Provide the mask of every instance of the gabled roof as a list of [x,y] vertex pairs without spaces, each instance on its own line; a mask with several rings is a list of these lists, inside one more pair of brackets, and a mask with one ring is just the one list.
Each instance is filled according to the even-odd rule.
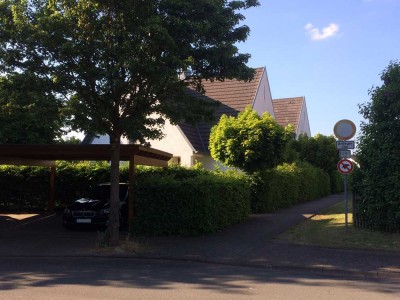
[[255,68],[256,72],[253,80],[248,82],[232,79],[221,81],[203,81],[203,85],[205,90],[205,95],[209,98],[219,101],[222,104],[215,110],[215,122],[211,123],[200,122],[194,126],[187,124],[180,124],[178,125],[196,151],[199,152],[208,153],[209,139],[212,126],[218,123],[220,117],[224,114],[231,116],[236,116],[248,106],[252,106],[258,90],[262,76],[265,71],[265,68]]
[[253,80],[248,82],[242,81],[235,79],[229,79],[222,81],[208,81],[210,80],[203,81],[203,84],[205,91],[206,96],[219,101],[223,104],[240,112],[244,110],[248,105],[252,106],[257,93],[258,88],[260,84],[261,77],[265,71],[265,68],[255,68],[255,75]]
[[291,123],[295,127],[296,133],[298,128],[301,114],[305,99],[304,97],[292,97],[294,98],[289,98],[273,99],[272,102],[276,121],[280,125],[284,127]]

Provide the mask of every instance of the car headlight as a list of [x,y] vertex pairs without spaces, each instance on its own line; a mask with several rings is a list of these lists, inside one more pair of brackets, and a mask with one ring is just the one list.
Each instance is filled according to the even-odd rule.
[[104,208],[106,209],[101,209],[99,213],[102,214],[109,214],[110,213],[110,209],[108,208]]

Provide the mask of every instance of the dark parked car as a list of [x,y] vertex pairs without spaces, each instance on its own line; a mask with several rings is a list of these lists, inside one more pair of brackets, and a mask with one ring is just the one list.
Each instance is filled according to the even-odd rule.
[[[105,183],[95,186],[95,187],[90,195],[86,198],[82,198],[77,200],[70,206],[64,209],[63,216],[63,225],[68,228],[79,225],[104,226],[108,225],[110,211],[109,207],[110,189],[110,183]],[[120,183],[119,187],[120,209],[120,224],[126,226],[128,214],[128,183]]]

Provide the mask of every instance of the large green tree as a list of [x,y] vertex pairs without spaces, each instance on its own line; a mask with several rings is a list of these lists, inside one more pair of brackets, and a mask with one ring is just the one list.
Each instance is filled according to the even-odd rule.
[[[238,11],[258,5],[258,0],[233,1],[219,0],[109,0],[1,0],[0,5],[0,63],[2,72],[30,71],[41,77],[51,79],[54,84],[55,95],[62,95],[68,102],[72,127],[89,133],[108,134],[112,145],[111,172],[110,231],[112,245],[118,243],[118,191],[120,139],[123,135],[133,141],[144,143],[147,138],[161,138],[165,117],[175,123],[179,121],[194,122],[212,115],[211,107],[186,91],[188,86],[202,92],[201,79],[211,79],[221,80],[234,77],[246,80],[252,78],[254,71],[246,66],[249,55],[239,53],[235,44],[245,40],[249,33],[249,28],[239,23],[245,18]],[[178,75],[182,72],[189,74],[185,79]]]
[[371,101],[360,105],[360,112],[366,121],[361,124],[361,132],[357,149],[357,159],[360,164],[360,170],[355,179],[357,193],[360,199],[358,211],[371,228],[400,230],[400,199],[399,195],[400,187],[400,62],[394,61],[384,70],[381,76],[383,84],[370,90]]
[[302,161],[307,162],[323,170],[328,173],[333,171],[337,171],[336,165],[339,159],[338,155],[338,151],[336,149],[336,140],[334,136],[326,136],[321,134],[317,134],[312,137],[302,134],[297,138],[299,139],[291,141],[291,146],[298,154],[298,158]]
[[292,155],[294,161],[298,160],[306,162],[321,169],[328,174],[329,174],[331,186],[331,192],[336,193],[343,190],[343,181],[341,178],[340,174],[337,170],[337,163],[339,160],[338,152],[336,149],[336,140],[333,135],[329,136],[318,134],[312,137],[302,134],[296,140],[292,140],[289,144],[288,149],[288,153],[295,153],[298,155]]
[[0,77],[0,143],[15,144],[28,144],[32,143],[43,144],[53,143],[60,139],[63,133],[62,128],[63,121],[60,112],[62,104],[49,90],[49,84],[38,78],[33,74],[22,74],[16,73]]
[[265,113],[260,116],[251,107],[247,107],[243,112],[239,113],[237,117],[223,115],[218,124],[212,128],[210,138],[210,149],[212,157],[227,166],[239,168],[249,173],[251,173],[265,169],[273,168],[283,161],[286,144],[292,133],[290,129],[287,131],[275,121],[271,114]]

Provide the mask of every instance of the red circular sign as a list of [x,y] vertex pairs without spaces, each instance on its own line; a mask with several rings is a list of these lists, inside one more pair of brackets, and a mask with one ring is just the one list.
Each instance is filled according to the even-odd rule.
[[352,172],[354,167],[352,162],[350,160],[346,159],[342,159],[338,162],[337,167],[339,172],[343,174],[348,174]]

